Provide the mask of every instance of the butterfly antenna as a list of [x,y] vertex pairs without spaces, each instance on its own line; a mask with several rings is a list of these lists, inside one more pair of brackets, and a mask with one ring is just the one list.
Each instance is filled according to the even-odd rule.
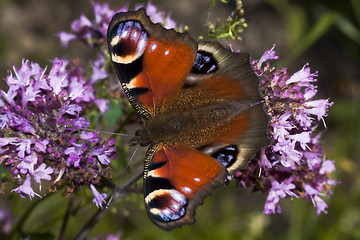
[[94,132],[106,134],[108,134],[120,136],[133,137],[132,135],[120,133],[111,132],[98,130],[91,129],[78,127],[69,125],[64,126],[67,128],[73,128],[85,131]]
[[133,153],[126,166],[117,182],[117,183],[113,192],[106,205],[106,208],[109,208],[119,187],[119,185],[127,169],[130,165],[130,164],[134,157],[139,147],[139,145],[137,145]]

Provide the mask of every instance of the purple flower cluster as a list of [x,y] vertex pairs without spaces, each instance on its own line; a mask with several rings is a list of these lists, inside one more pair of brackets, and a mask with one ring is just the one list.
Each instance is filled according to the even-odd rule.
[[112,17],[115,13],[115,11],[111,10],[108,4],[104,4],[102,5],[98,3],[93,3],[95,19],[91,22],[86,16],[82,14],[79,19],[72,22],[71,27],[73,33],[64,32],[60,32],[58,35],[64,47],[68,45],[69,41],[76,39],[81,41],[92,47],[99,44],[104,44],[108,26]]
[[263,192],[267,197],[264,210],[265,214],[280,212],[279,200],[286,197],[310,199],[317,209],[317,213],[326,212],[327,205],[320,196],[329,196],[331,192],[331,185],[337,184],[335,180],[330,179],[330,175],[335,169],[334,162],[326,159],[320,140],[322,133],[317,133],[316,128],[321,120],[325,126],[324,118],[327,114],[327,109],[334,104],[327,99],[312,100],[318,91],[313,84],[316,80],[317,72],[311,73],[307,63],[301,70],[291,75],[287,74],[287,68],[279,69],[270,66],[267,60],[278,59],[273,49],[265,52],[259,60],[253,60],[252,64],[255,72],[261,80],[260,85],[264,95],[267,114],[271,117],[269,125],[269,135],[272,140],[272,145],[261,150],[257,160],[250,163],[247,168],[238,172],[235,176],[240,187],[252,187]]
[[[108,4],[101,4],[93,2],[94,12],[94,18],[91,22],[85,15],[81,15],[79,19],[75,20],[71,25],[72,33],[64,32],[60,32],[58,35],[64,47],[66,47],[71,40],[77,40],[81,41],[85,43],[90,47],[104,45],[108,26],[110,22],[112,17],[116,12],[110,9]],[[147,6],[140,4],[135,7],[135,10],[144,7],[147,13],[154,22],[161,23],[164,27],[169,29],[176,27],[176,23],[170,17],[163,12],[159,11],[156,6],[150,3],[147,3]],[[123,6],[118,12],[125,12],[130,10],[127,6]]]
[[35,181],[41,189],[41,180],[51,181],[50,191],[55,191],[57,187],[64,186],[66,196],[83,185],[91,187],[98,184],[102,177],[110,178],[108,165],[115,156],[114,140],[101,144],[96,133],[83,131],[80,129],[89,127],[89,123],[82,114],[85,110],[93,107],[97,104],[101,111],[107,110],[105,100],[96,98],[94,89],[91,81],[86,79],[81,68],[77,66],[69,66],[68,60],[54,59],[52,66],[48,73],[37,64],[24,59],[19,70],[14,67],[13,73],[9,72],[6,80],[9,90],[0,92],[0,164],[11,171],[14,180],[18,182],[20,186],[12,190],[24,197],[28,196],[31,200],[35,195],[41,197],[34,190],[32,186]]

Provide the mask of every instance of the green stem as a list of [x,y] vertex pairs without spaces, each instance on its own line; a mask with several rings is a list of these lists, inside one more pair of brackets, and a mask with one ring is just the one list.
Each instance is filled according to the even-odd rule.
[[214,8],[215,6],[216,0],[212,0],[212,1],[209,8],[207,15],[207,16],[203,25],[203,28],[202,28],[200,36],[203,36],[205,31],[207,28],[207,23],[208,23],[211,16]]
[[72,197],[68,203],[67,209],[63,220],[59,235],[59,240],[63,240],[64,238],[64,236],[66,229],[67,224],[71,213],[74,201],[74,197]]
[[[107,211],[106,210],[110,208],[112,204],[107,208],[99,209],[84,226],[76,236],[74,239],[77,240],[84,240],[92,228],[100,221]],[[127,190],[129,189],[128,188],[137,182],[143,175],[143,170],[136,172],[127,182],[126,182],[120,187],[117,190],[113,197],[113,199],[112,203],[114,203],[116,199],[117,199],[130,193],[132,192]]]

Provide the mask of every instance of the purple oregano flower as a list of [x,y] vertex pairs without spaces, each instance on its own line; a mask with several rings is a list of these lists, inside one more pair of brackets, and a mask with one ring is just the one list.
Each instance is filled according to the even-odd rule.
[[[62,31],[57,34],[65,48],[71,40],[77,40],[81,41],[85,43],[90,47],[94,47],[98,45],[104,45],[106,39],[107,29],[112,17],[116,12],[110,9],[108,4],[102,4],[93,2],[94,12],[94,18],[91,22],[85,15],[81,15],[79,19],[75,20],[71,25],[72,33]],[[142,7],[146,8],[146,12],[154,22],[161,23],[164,27],[169,29],[176,27],[176,23],[167,15],[163,12],[158,10],[155,5],[148,2],[146,6],[141,4],[137,5],[134,10],[136,10]],[[124,12],[129,11],[129,7],[125,6],[118,10],[118,12]]]
[[[39,64],[23,60],[22,65],[18,70],[14,66],[13,73],[9,72],[6,78],[8,90],[0,92],[0,164],[11,171],[13,178],[21,185],[12,190],[24,197],[29,196],[30,200],[35,196],[41,197],[32,187],[35,181],[41,188],[41,180],[51,181],[50,191],[55,191],[58,186],[65,186],[65,194],[68,195],[83,185],[90,187],[94,191],[94,185],[98,185],[101,178],[111,178],[108,165],[115,156],[114,140],[104,143],[100,143],[96,133],[90,133],[80,130],[80,128],[89,128],[89,123],[81,114],[88,108],[95,107],[94,102],[103,100],[95,98],[95,91],[90,80],[86,80],[81,68],[76,66],[69,66],[68,61],[54,58],[51,70],[42,69]],[[100,110],[108,108],[102,102]]]
[[282,212],[278,203],[280,198],[291,197],[307,199],[311,199],[319,214],[326,211],[327,205],[320,197],[327,196],[331,193],[331,186],[338,182],[330,179],[330,175],[335,169],[334,162],[326,159],[320,140],[322,133],[315,133],[320,120],[325,124],[324,119],[327,115],[327,109],[334,104],[327,99],[312,100],[318,90],[313,84],[316,80],[317,72],[311,73],[307,63],[301,70],[291,75],[287,74],[287,68],[279,69],[270,66],[267,60],[278,59],[274,50],[275,44],[273,49],[266,51],[260,59],[252,61],[254,70],[261,80],[260,86],[264,95],[267,114],[271,117],[269,125],[269,135],[273,142],[270,146],[261,150],[257,161],[251,161],[247,168],[238,172],[235,176],[240,187],[252,187],[263,192],[267,197],[264,210],[265,214]]
[[110,9],[108,4],[104,4],[102,5],[98,3],[93,3],[95,19],[91,22],[85,15],[81,15],[79,19],[74,21],[71,25],[71,30],[72,28],[73,33],[64,32],[60,32],[58,35],[64,47],[68,45],[69,41],[76,39],[81,41],[87,44],[88,46],[93,47],[98,44],[102,44],[105,43],[105,37],[107,32],[107,28],[110,21],[112,17],[116,12]]

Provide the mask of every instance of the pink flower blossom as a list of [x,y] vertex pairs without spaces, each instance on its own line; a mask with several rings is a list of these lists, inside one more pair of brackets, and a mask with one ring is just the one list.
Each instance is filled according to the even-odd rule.
[[35,195],[41,198],[41,196],[33,191],[32,187],[31,186],[31,177],[29,173],[28,175],[27,173],[26,178],[22,185],[19,186],[19,187],[12,190],[14,192],[19,193],[22,198],[26,198],[24,197],[29,196],[30,200],[32,200],[32,199]]
[[260,85],[264,95],[266,111],[270,116],[269,133],[273,141],[269,147],[260,150],[255,159],[249,163],[247,167],[235,174],[239,187],[252,187],[263,192],[267,198],[264,210],[265,214],[281,212],[279,202],[281,198],[291,197],[302,198],[313,201],[318,213],[326,212],[327,204],[320,198],[325,195],[329,196],[331,192],[330,187],[337,184],[336,180],[330,179],[330,174],[336,170],[332,160],[325,160],[320,138],[322,134],[315,133],[320,120],[324,122],[328,109],[333,104],[327,99],[313,99],[318,91],[314,84],[319,73],[312,73],[308,64],[294,74],[288,74],[286,68],[280,69],[270,66],[268,61],[279,58],[273,49],[266,51],[260,59],[252,61],[254,71],[260,78]]
[[91,183],[90,188],[94,196],[93,203],[95,203],[97,207],[103,208],[102,203],[106,201],[105,200],[107,196],[107,194],[105,193],[100,194],[92,184]]

